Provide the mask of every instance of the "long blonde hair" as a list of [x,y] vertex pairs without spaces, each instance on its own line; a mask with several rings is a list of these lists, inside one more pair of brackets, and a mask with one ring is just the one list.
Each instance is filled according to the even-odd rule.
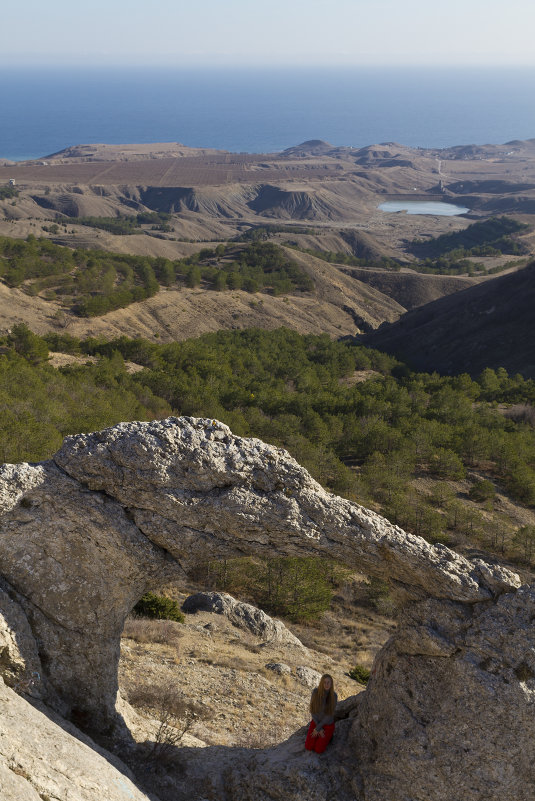
[[[322,674],[318,687],[312,692],[310,704],[310,713],[314,715],[321,714],[324,710],[327,715],[333,715],[335,707],[335,701],[334,682],[330,674]],[[331,685],[328,691],[325,690],[324,683],[324,679],[330,679]]]

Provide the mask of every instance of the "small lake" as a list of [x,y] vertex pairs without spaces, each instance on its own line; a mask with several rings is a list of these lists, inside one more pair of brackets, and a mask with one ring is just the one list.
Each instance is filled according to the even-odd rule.
[[378,206],[379,209],[386,212],[399,212],[404,211],[408,214],[417,215],[428,215],[453,216],[467,213],[470,209],[452,204],[438,201],[387,201]]

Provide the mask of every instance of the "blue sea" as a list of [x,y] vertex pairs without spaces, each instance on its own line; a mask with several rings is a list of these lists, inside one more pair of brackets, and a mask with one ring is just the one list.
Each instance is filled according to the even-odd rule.
[[71,145],[83,143],[137,143],[177,141],[190,146],[214,147],[237,152],[275,152],[310,139],[324,139],[335,145],[361,146],[389,141],[420,147],[445,147],[458,144],[498,143],[535,137],[535,69],[502,69],[356,68],[310,69],[86,69],[0,70],[0,157],[18,160],[48,155]]

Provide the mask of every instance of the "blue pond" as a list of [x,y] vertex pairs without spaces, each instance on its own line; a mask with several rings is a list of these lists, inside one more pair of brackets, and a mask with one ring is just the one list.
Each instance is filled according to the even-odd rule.
[[399,212],[403,211],[408,214],[417,215],[428,215],[453,216],[463,214],[469,212],[468,208],[438,201],[386,201],[377,208],[386,212]]

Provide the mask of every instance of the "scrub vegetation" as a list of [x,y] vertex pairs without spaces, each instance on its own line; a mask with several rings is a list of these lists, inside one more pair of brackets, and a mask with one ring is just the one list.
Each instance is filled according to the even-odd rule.
[[[289,259],[282,249],[271,243],[254,242],[248,245],[219,245],[214,249],[206,248],[184,259],[172,260],[162,257],[145,257],[78,248],[74,250],[55,244],[49,240],[31,235],[25,240],[0,237],[0,277],[9,287],[19,287],[30,295],[60,301],[65,308],[82,317],[100,316],[112,310],[122,308],[155,295],[162,286],[179,288],[183,286],[220,290],[241,289],[252,293],[267,292],[276,295],[298,291],[311,292],[314,288],[313,281],[299,266]],[[160,219],[162,215],[146,213],[131,219]],[[117,217],[117,225],[126,224],[124,219]]]
[[426,241],[416,240],[412,243],[413,252],[417,255],[428,257],[438,257],[455,252],[463,256],[479,256],[496,255],[504,253],[518,255],[526,252],[523,246],[512,236],[522,231],[526,231],[529,226],[516,220],[503,216],[471,224],[466,229],[452,233],[444,234]]
[[[414,372],[388,355],[348,342],[334,342],[326,336],[301,335],[288,329],[223,331],[178,343],[157,345],[141,339],[77,340],[66,334],[50,334],[40,339],[21,324],[0,341],[0,382],[3,413],[0,424],[0,459],[4,461],[37,460],[51,455],[60,446],[63,435],[102,428],[123,420],[150,419],[175,414],[212,417],[222,420],[238,435],[258,437],[285,448],[327,488],[382,512],[393,522],[432,541],[463,545],[466,541],[531,562],[531,508],[535,508],[535,381],[486,368],[475,381],[466,374],[450,377]],[[57,370],[47,364],[48,348],[76,355],[97,357],[96,363],[74,364]],[[501,504],[512,498],[528,515],[518,521]],[[124,360],[140,364],[144,369],[129,375]]]

